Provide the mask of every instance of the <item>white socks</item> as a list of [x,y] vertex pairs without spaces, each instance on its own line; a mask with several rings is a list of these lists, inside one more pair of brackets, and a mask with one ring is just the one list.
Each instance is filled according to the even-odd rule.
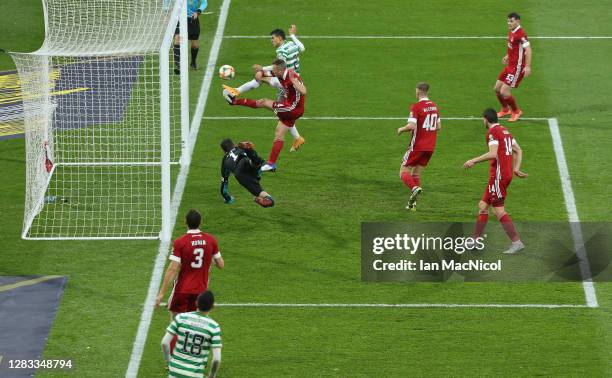
[[300,135],[298,131],[296,126],[294,124],[294,126],[290,128],[290,132],[294,140],[296,140],[300,138]]
[[250,90],[258,88],[260,85],[261,84],[254,79],[250,81],[245,83],[236,89],[238,89],[238,90],[241,94],[246,92]]

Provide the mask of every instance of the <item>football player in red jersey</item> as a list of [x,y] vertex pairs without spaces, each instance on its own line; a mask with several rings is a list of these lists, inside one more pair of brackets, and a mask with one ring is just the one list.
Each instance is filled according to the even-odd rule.
[[208,286],[210,266],[213,261],[216,267],[220,269],[224,268],[224,261],[219,250],[216,239],[210,234],[200,231],[201,215],[197,210],[191,210],[186,214],[187,233],[175,240],[173,244],[173,251],[169,258],[170,263],[166,271],[162,285],[157,295],[155,306],[159,306],[170,284],[175,278],[178,272],[178,278],[175,283],[172,293],[168,301],[168,308],[171,312],[173,317],[179,313],[197,311],[196,302],[198,295],[206,291]]
[[274,76],[280,81],[282,88],[282,101],[274,101],[270,99],[262,99],[256,100],[245,98],[237,98],[224,90],[224,95],[228,100],[231,105],[239,105],[254,108],[266,108],[274,112],[279,120],[277,124],[272,150],[267,163],[260,169],[263,171],[276,171],[276,161],[283,147],[285,135],[295,124],[296,120],[300,118],[304,112],[305,99],[307,92],[306,88],[299,75],[291,69],[287,69],[285,61],[278,59],[274,61],[272,71]]
[[400,167],[400,177],[403,183],[410,188],[411,194],[406,208],[410,210],[416,210],[416,200],[418,196],[422,191],[420,180],[420,175],[427,165],[434,151],[436,142],[437,132],[441,127],[438,106],[428,98],[429,84],[422,82],[417,84],[416,89],[416,94],[417,102],[411,106],[410,114],[406,126],[401,127],[397,130],[397,134],[400,135],[405,132],[412,131],[412,136],[410,144]]
[[497,114],[499,118],[509,115],[511,115],[510,122],[514,122],[518,120],[522,114],[511,92],[512,88],[518,88],[522,78],[531,75],[531,69],[532,51],[526,34],[520,24],[520,16],[515,12],[508,14],[507,23],[509,29],[507,47],[507,54],[503,57],[502,62],[505,66],[499,75],[494,88],[498,99],[502,107]]
[[507,189],[511,182],[514,174],[521,179],[529,176],[520,170],[522,159],[522,150],[516,141],[507,129],[499,124],[497,115],[494,109],[489,108],[484,111],[483,116],[484,124],[487,129],[486,140],[489,149],[487,153],[464,162],[463,168],[468,169],[481,162],[490,161],[490,174],[488,183],[483,196],[479,204],[479,211],[474,234],[474,238],[481,237],[488,220],[489,208],[493,208],[494,213],[512,242],[510,248],[503,252],[511,254],[521,251],[524,247],[509,215],[505,212],[504,203],[507,193]]

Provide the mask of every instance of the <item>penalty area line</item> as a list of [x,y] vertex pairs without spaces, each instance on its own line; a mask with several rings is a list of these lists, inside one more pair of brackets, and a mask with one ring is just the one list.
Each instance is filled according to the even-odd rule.
[[566,304],[474,304],[418,303],[395,304],[383,303],[220,303],[214,305],[218,307],[253,307],[260,308],[264,307],[283,308],[303,308],[307,307],[320,308],[545,308],[549,309],[568,308],[592,308],[588,305]]

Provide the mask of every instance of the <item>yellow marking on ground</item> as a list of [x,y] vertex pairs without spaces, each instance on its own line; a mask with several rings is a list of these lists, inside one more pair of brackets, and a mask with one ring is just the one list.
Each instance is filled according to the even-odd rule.
[[27,280],[22,281],[11,284],[0,286],[0,292],[2,292],[12,290],[20,287],[33,285],[36,284],[53,279],[59,278],[63,276],[57,275],[46,275],[48,276],[44,276],[33,279]]
[[24,126],[22,121],[17,121],[19,122],[11,123],[0,123],[0,137],[5,136],[20,134],[24,134]]

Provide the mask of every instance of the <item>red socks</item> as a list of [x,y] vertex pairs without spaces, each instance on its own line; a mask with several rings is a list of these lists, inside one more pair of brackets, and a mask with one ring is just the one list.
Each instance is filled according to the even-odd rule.
[[506,103],[510,106],[513,112],[515,112],[519,110],[518,106],[516,103],[516,101],[513,96],[509,96],[509,97],[505,99]]
[[234,104],[234,105],[238,105],[245,106],[253,108],[257,108],[257,104],[256,100],[243,98],[242,98],[235,99]]
[[474,234],[474,238],[476,238],[481,237],[488,221],[488,213],[479,213],[476,223]]
[[512,242],[515,242],[520,240],[520,238],[517,232],[509,215],[506,213],[498,220],[501,222],[502,226]]
[[506,100],[501,94],[496,92],[496,95],[502,107],[502,108],[506,109],[508,106],[508,104]]
[[418,175],[414,175],[413,173],[412,177],[413,181],[414,181],[415,185],[420,187],[421,186],[420,181],[420,176]]
[[[284,141],[280,140],[274,140],[272,150],[269,157],[268,162],[272,164],[275,164],[282,149],[284,144]],[[255,100],[250,100],[253,101]]]
[[402,182],[412,190],[417,185],[414,180],[414,177],[412,176],[407,172],[402,172],[400,177],[401,177]]

